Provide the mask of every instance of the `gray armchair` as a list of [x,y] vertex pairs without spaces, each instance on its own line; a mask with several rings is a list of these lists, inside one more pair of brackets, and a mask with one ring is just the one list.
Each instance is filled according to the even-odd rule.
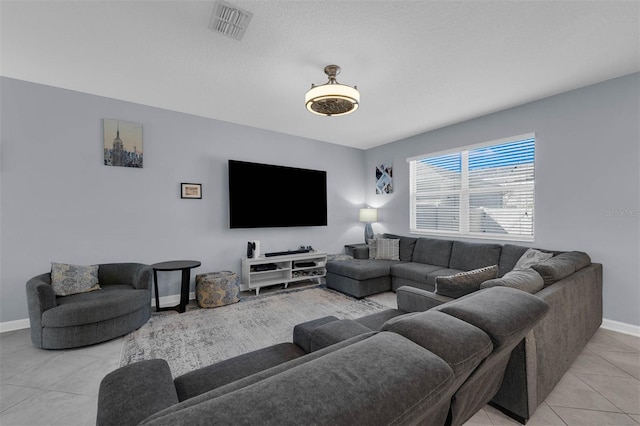
[[59,297],[55,295],[51,283],[51,273],[39,275],[29,280],[26,285],[26,289],[32,342],[36,347],[46,349],[63,349],[89,345],[109,340],[126,334],[138,328],[147,322],[150,317],[151,307],[151,288],[153,273],[151,266],[135,263],[115,263],[111,264],[100,264],[98,270],[98,278],[101,290]]

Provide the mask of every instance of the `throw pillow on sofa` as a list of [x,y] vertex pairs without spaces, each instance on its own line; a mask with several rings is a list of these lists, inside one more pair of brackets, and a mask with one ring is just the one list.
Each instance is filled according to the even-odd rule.
[[530,267],[526,269],[512,270],[504,275],[503,277],[489,280],[484,282],[480,285],[480,289],[483,289],[498,286],[502,286],[514,288],[533,294],[544,288],[544,281],[540,274]]
[[87,266],[56,263],[52,262],[51,275],[51,282],[54,292],[57,296],[64,296],[97,290],[101,290],[98,280],[98,265],[93,265]]
[[391,234],[385,233],[382,238],[398,239],[400,248],[399,256],[401,261],[412,261],[412,259],[417,240],[417,238],[407,237]]
[[498,265],[494,265],[449,276],[442,276],[436,277],[435,284],[435,293],[441,295],[453,298],[458,298],[475,291],[479,290],[482,283],[489,280],[495,279],[497,275],[498,269]]
[[391,239],[381,238],[376,240],[376,252],[375,259],[396,260],[400,260],[399,255],[399,239]]
[[369,248],[369,259],[374,259],[376,258],[377,250],[377,240],[381,238],[382,238],[382,234],[374,234],[374,235],[373,239],[371,239],[367,240],[367,244]]
[[513,269],[514,270],[523,270],[529,268],[534,265],[545,261],[553,257],[553,253],[546,253],[536,249],[530,248],[520,257]]

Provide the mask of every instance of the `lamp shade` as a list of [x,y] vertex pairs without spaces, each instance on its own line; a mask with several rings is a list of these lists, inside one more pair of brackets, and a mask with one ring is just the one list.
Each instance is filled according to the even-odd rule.
[[374,208],[365,208],[359,210],[359,221],[364,222],[377,222],[378,220],[378,210]]

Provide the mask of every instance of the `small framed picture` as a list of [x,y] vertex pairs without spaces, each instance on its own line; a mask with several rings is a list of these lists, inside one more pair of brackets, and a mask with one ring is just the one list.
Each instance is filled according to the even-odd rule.
[[181,198],[186,199],[202,199],[202,185],[197,183],[181,183]]

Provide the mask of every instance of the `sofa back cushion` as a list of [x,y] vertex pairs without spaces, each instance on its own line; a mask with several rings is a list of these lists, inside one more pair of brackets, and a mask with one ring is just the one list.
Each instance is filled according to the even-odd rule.
[[430,310],[425,312],[404,315],[389,320],[382,326],[381,331],[390,331],[401,335],[432,352],[447,362],[453,371],[459,386],[479,364],[485,358],[493,351],[493,345],[488,335],[476,327],[444,313]]
[[418,238],[415,247],[413,255],[413,261],[416,262],[444,267],[448,267],[450,259],[453,241],[427,238]]
[[399,239],[399,249],[400,251],[399,256],[401,261],[412,261],[414,249],[416,244],[417,238],[408,237],[400,236],[393,234],[388,234],[387,233],[383,234],[383,238],[394,239]]
[[448,267],[452,269],[456,269],[468,271],[485,267],[499,264],[502,246],[498,244],[482,243],[474,243],[454,241],[452,247],[450,261]]
[[532,268],[542,276],[545,286],[552,284],[572,274],[576,271],[585,267],[592,263],[588,253],[573,251],[561,253],[541,263],[532,266]]
[[518,261],[522,256],[529,248],[528,247],[510,244],[505,244],[502,248],[500,257],[498,273],[498,277],[503,277],[506,273],[512,271]]
[[453,316],[479,328],[489,335],[496,349],[505,346],[516,345],[524,336],[548,311],[549,305],[543,300],[535,296],[516,289],[504,287],[494,287],[485,290],[481,290],[457,300],[432,308]]

